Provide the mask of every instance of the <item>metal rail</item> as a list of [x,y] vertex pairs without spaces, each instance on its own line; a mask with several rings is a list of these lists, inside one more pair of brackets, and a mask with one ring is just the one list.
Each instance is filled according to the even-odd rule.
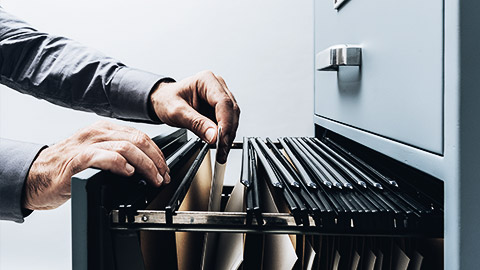
[[[138,210],[133,220],[128,222],[120,221],[118,210],[114,210],[110,213],[111,221],[110,230],[163,231],[190,232],[215,232],[238,233],[286,234],[330,235],[347,235],[392,236],[397,237],[411,236],[420,237],[439,237],[439,235],[431,234],[427,232],[411,233],[406,231],[399,234],[392,234],[392,232],[382,232],[377,229],[370,231],[363,230],[356,232],[356,229],[353,227],[346,231],[345,229],[325,228],[318,226],[300,226],[296,224],[293,216],[288,213],[262,213],[264,225],[259,225],[254,218],[251,225],[246,225],[247,212],[218,212],[196,211],[180,211],[176,212],[171,223],[167,222],[166,216],[164,210]],[[310,224],[315,224],[313,218],[309,216]]]

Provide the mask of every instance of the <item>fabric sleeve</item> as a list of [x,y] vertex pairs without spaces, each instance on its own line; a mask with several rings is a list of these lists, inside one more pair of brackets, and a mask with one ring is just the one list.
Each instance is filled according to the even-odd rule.
[[22,207],[22,196],[25,181],[31,166],[38,153],[46,146],[44,145],[28,143],[4,139],[0,139],[0,220],[9,220],[17,222],[23,222],[24,214]]
[[170,79],[159,75],[128,67],[122,63],[95,50],[69,39],[40,32],[21,20],[8,13],[0,6],[0,83],[23,93],[66,107],[84,111],[93,112],[103,116],[143,122],[159,123],[158,119],[149,110],[149,94],[157,83],[163,79]]

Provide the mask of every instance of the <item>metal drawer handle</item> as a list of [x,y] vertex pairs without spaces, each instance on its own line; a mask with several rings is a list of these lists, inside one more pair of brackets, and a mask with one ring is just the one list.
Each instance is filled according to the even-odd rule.
[[316,70],[321,71],[338,71],[338,66],[361,66],[362,54],[362,48],[358,45],[350,45],[345,44],[339,45],[332,46],[316,54]]

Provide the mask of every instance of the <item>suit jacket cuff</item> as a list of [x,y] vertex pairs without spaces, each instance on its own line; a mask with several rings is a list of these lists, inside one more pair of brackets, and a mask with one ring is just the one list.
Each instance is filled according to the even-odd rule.
[[0,139],[0,220],[9,220],[21,223],[24,221],[24,216],[27,212],[22,209],[22,195],[25,181],[31,166],[38,153],[46,146],[37,144],[27,143],[4,139]]
[[144,71],[128,67],[122,67],[114,76],[111,83],[110,94],[110,103],[115,117],[128,120],[156,123],[160,123],[159,120],[149,107],[149,97],[151,92],[158,83],[162,81],[173,81],[173,79]]

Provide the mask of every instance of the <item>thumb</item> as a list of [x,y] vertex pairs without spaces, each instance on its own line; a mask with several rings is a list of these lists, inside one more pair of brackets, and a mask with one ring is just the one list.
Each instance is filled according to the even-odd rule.
[[217,133],[217,125],[210,119],[202,115],[193,108],[189,106],[185,107],[183,115],[184,119],[181,120],[182,126],[188,128],[193,132],[199,137],[205,141],[210,144],[214,143],[216,141]]

